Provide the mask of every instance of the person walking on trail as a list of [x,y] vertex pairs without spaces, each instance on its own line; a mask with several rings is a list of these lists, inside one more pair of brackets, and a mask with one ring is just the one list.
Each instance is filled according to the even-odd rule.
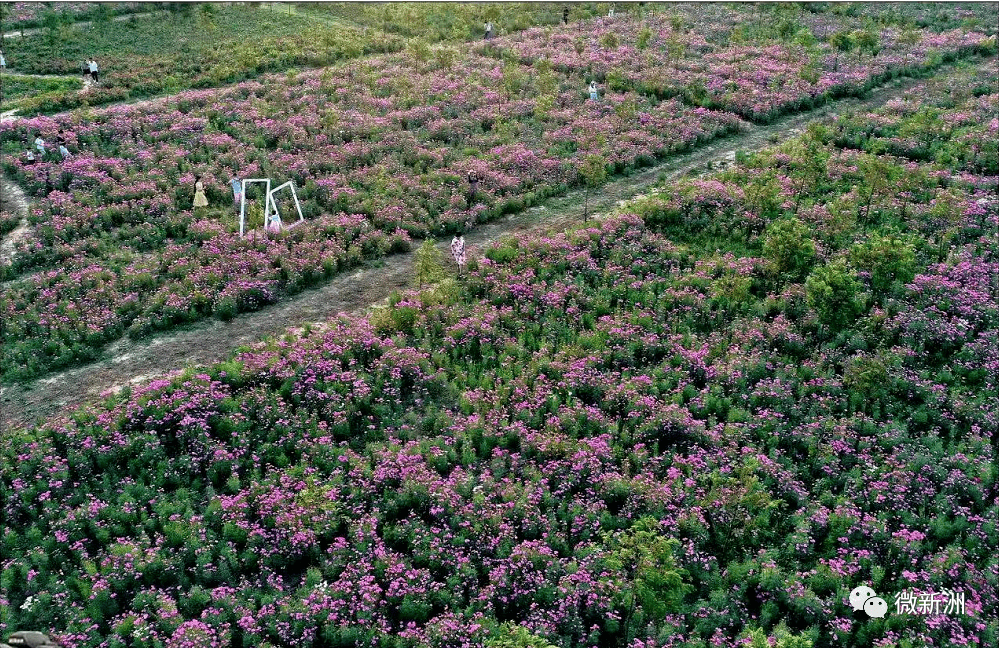
[[207,207],[209,203],[204,192],[204,187],[200,176],[197,175],[195,185],[195,195],[193,204],[194,208]]
[[485,39],[487,40],[492,38],[493,34],[493,25],[491,21],[485,23]]
[[478,190],[478,186],[479,178],[476,172],[473,170],[469,172],[467,177],[469,185],[469,189],[466,197],[467,207],[469,210],[472,206]]
[[590,99],[593,101],[597,101],[599,98],[599,94],[595,80],[590,83],[589,87]]
[[240,180],[234,177],[230,181],[233,193],[234,206],[237,213],[239,213],[240,209],[242,194],[242,188]]
[[99,83],[98,72],[98,65],[95,60],[91,59],[88,64],[93,83]]
[[466,263],[465,248],[465,242],[463,237],[456,236],[452,238],[451,247],[451,251],[459,270],[459,275],[461,274]]

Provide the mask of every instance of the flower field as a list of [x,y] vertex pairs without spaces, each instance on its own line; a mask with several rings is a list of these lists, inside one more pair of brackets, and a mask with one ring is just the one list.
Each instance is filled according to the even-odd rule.
[[986,51],[995,45],[983,33],[957,29],[940,33],[888,27],[868,31],[872,39],[867,51],[855,47],[857,54],[840,55],[830,42],[832,34],[860,28],[863,23],[821,14],[803,13],[784,36],[752,37],[760,31],[744,8],[719,5],[680,5],[675,9],[638,20],[619,16],[597,19],[584,34],[565,31],[554,34],[550,28],[533,28],[512,36],[500,44],[482,44],[477,49],[484,54],[516,57],[527,64],[548,57],[555,68],[594,78],[617,90],[631,89],[658,97],[683,96],[688,103],[737,113],[745,119],[766,122],[788,112],[808,108],[836,96],[859,95],[875,85],[902,74],[915,74],[968,51]]
[[[4,170],[37,198],[32,234],[21,242],[13,266],[4,270],[3,372],[10,378],[28,378],[96,356],[108,341],[214,316],[226,319],[307,287],[365,259],[407,248],[411,237],[457,232],[477,222],[527,207],[583,181],[579,163],[593,155],[612,172],[627,171],[741,128],[744,122],[730,110],[759,118],[759,111],[803,106],[803,95],[786,93],[788,68],[767,79],[746,80],[772,88],[746,110],[721,100],[718,110],[694,104],[687,95],[669,98],[645,91],[660,75],[675,31],[687,39],[702,28],[682,30],[671,18],[648,17],[660,35],[649,34],[648,57],[629,55],[628,41],[643,18],[636,15],[590,20],[584,50],[600,61],[595,46],[614,34],[620,45],[607,55],[615,65],[627,59],[636,89],[610,82],[616,69],[607,72],[600,102],[588,101],[584,88],[591,71],[577,67],[563,41],[581,27],[548,28],[548,42],[536,31],[494,40],[479,52],[412,42],[404,52],[357,60],[329,69],[267,76],[225,88],[189,91],[139,107],[120,106],[24,120],[0,126]],[[309,225],[288,235],[241,240],[236,236],[228,178],[263,176],[296,181]],[[859,74],[851,92],[860,92],[880,77],[910,70],[905,56],[926,56],[931,62],[995,49],[995,40],[982,34],[925,33],[860,72],[830,73],[818,79],[831,89],[844,82],[837,74]],[[701,47],[711,68],[705,89],[748,70],[733,62],[761,52],[736,45],[721,46],[690,42],[685,57]],[[50,142],[64,129],[74,158],[65,162],[51,157],[29,167],[21,154],[37,132]],[[716,8],[729,19],[701,18],[724,34],[752,12]],[[192,213],[194,176],[203,175],[212,208]],[[465,177],[472,170],[483,179],[472,205],[467,204]],[[525,61],[494,56],[524,45],[531,54]],[[786,61],[796,50],[773,44],[767,54]]]
[[[369,319],[343,317],[324,330],[260,344],[219,365],[160,381],[43,427],[6,433],[2,440],[3,559],[0,563],[0,632],[16,627],[52,628],[70,648],[253,648],[285,646],[446,646],[673,647],[994,646],[998,642],[996,569],[999,397],[999,204],[994,152],[975,147],[996,136],[999,97],[993,74],[972,69],[871,112],[844,114],[710,178],[685,180],[632,203],[600,224],[568,233],[512,239],[474,259],[464,280],[426,293],[399,295]],[[479,170],[490,207],[530,189],[502,179],[502,163],[515,164],[490,131],[470,129],[458,146],[497,153],[435,161],[429,135],[436,117],[419,104],[397,106],[401,92],[351,91],[382,84],[355,63],[351,77],[242,85],[221,93],[186,93],[181,114],[148,107],[135,140],[119,108],[73,130],[94,152],[78,174],[213,172],[221,183],[226,164],[254,164],[226,141],[284,127],[283,142],[324,140],[295,108],[309,83],[328,84],[327,100],[353,106],[341,151],[405,144],[430,172]],[[432,220],[369,221],[393,213],[383,207],[347,223],[316,213],[310,226],[344,247],[374,231],[431,229]],[[172,242],[148,258],[188,265],[228,244],[262,266],[289,238],[242,243],[221,234],[188,249]],[[59,213],[44,201],[37,222],[64,223],[66,246],[98,244],[82,214],[88,192],[69,190]],[[963,592],[965,614],[897,614],[891,595],[906,590]],[[489,95],[484,82],[481,99],[471,90],[437,106],[469,102],[461,113],[511,122],[523,99]],[[886,619],[853,615],[847,594],[863,583],[890,602]],[[288,112],[219,119],[242,108],[224,94],[245,92],[250,106],[277,92]],[[339,195],[317,184],[308,203],[329,210],[327,201],[376,200],[382,195],[361,186]],[[141,139],[158,164],[108,162],[114,146],[136,146]],[[80,276],[92,295],[120,280],[106,262]],[[456,70],[469,79],[503,73],[489,59]],[[168,138],[184,136],[192,161],[179,169]],[[447,73],[437,72],[416,93],[447,92]],[[149,196],[120,197],[122,202],[172,198],[149,177]],[[195,157],[210,136],[216,151],[211,160]],[[440,200],[414,181],[408,194]],[[396,172],[416,167],[385,153]],[[206,220],[192,220],[187,230],[212,231]],[[705,120],[716,114],[671,103]],[[205,132],[211,123],[227,126],[226,136]]]
[[5,2],[0,7],[0,17],[2,21],[4,34],[21,29],[44,26],[48,22],[58,22],[84,20],[89,20],[101,15],[127,14],[149,10],[149,3],[135,2],[102,3],[94,2],[60,2],[55,4],[46,2]]

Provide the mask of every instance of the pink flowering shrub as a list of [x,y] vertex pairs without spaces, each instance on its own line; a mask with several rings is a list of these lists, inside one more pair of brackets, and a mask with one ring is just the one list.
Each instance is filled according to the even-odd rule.
[[[637,211],[568,233],[534,236],[488,251],[469,272],[457,303],[426,307],[416,295],[400,295],[391,306],[413,318],[404,332],[346,316],[293,342],[269,340],[225,363],[151,384],[37,429],[12,431],[2,441],[4,601],[13,614],[0,620],[0,632],[15,625],[57,629],[68,647],[95,648],[122,644],[237,647],[282,644],[411,646],[502,645],[518,635],[570,646],[742,646],[787,636],[824,648],[839,645],[992,645],[999,629],[987,613],[999,600],[990,571],[997,540],[993,431],[999,424],[999,324],[996,204],[949,213],[945,249],[927,240],[922,207],[945,189],[958,204],[981,200],[995,178],[823,144],[817,132],[746,159],[727,172],[635,204]],[[833,267],[862,287],[863,308],[831,329],[815,312],[807,278],[773,272],[760,232],[794,214],[816,242],[812,278]],[[873,234],[908,231],[913,275],[868,286],[872,273],[854,267],[876,252],[851,253]],[[892,595],[907,590],[964,593],[965,614],[897,614]],[[854,617],[846,596],[864,583],[890,601],[886,619]],[[907,168],[905,208],[892,194],[864,193],[895,165]],[[765,217],[756,233],[734,232],[732,214],[751,206]],[[701,212],[704,229],[655,214],[687,204]],[[799,201],[791,189],[809,187]]]

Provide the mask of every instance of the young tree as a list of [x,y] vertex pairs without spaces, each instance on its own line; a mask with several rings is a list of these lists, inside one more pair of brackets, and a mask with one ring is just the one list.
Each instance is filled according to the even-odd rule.
[[896,282],[904,284],[912,281],[915,275],[915,253],[914,246],[899,238],[892,236],[882,236],[875,234],[868,240],[853,247],[850,252],[851,261],[858,268],[871,273],[871,286],[876,293],[887,293]]
[[863,175],[864,179],[859,188],[859,196],[863,202],[862,212],[858,210],[858,216],[861,222],[869,223],[870,209],[875,198],[888,189],[895,186],[902,173],[902,169],[887,162],[885,157],[878,155],[863,155],[858,164],[859,169]]
[[443,279],[445,275],[443,254],[439,251],[433,239],[427,238],[416,252],[416,260],[415,264],[416,280],[419,288],[423,288],[424,284],[433,284]]
[[810,274],[806,281],[806,298],[809,306],[815,309],[821,322],[829,326],[835,331],[852,324],[864,309],[864,301],[861,295],[861,287],[853,272],[844,259],[838,259],[830,263],[817,268]]
[[768,259],[774,266],[777,272],[791,280],[798,279],[806,274],[814,262],[816,254],[816,249],[808,228],[804,223],[796,218],[790,218],[771,223],[766,229],[763,246],[764,257]]
[[586,188],[584,202],[584,222],[588,221],[588,199],[590,191],[594,188],[599,186],[605,182],[607,175],[607,160],[601,155],[592,154],[586,156],[580,169],[580,173],[583,177]]
[[852,36],[848,33],[844,31],[834,33],[830,36],[829,41],[835,52],[834,63],[834,72],[838,70],[838,58],[839,54],[848,52],[853,48],[854,44]]
[[629,646],[637,628],[644,627],[650,623],[661,622],[668,614],[677,610],[690,586],[682,581],[687,572],[677,567],[673,553],[679,542],[661,535],[658,522],[652,518],[646,517],[638,520],[630,529],[604,535],[604,545],[610,552],[606,562],[611,574],[620,574],[620,589],[615,602],[622,614],[618,634],[619,646]]
[[867,30],[854,32],[853,39],[857,48],[859,61],[862,53],[866,51],[872,56],[876,54],[880,45],[878,37],[873,31]]

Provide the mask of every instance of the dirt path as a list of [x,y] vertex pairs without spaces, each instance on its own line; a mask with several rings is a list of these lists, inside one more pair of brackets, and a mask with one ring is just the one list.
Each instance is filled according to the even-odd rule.
[[[129,13],[123,14],[110,18],[110,20],[121,22],[134,18],[138,18],[149,17],[169,13],[165,10],[158,11]],[[2,34],[4,39],[15,38],[34,35],[45,32],[45,28],[35,27]],[[72,23],[73,28],[92,26],[93,21],[80,21]]]
[[10,265],[14,254],[16,243],[25,237],[29,231],[29,224],[26,217],[28,213],[29,203],[22,189],[15,183],[0,175],[0,190],[2,194],[0,198],[0,211],[20,216],[20,222],[18,226],[0,239],[0,265]]
[[[321,323],[340,313],[358,313],[386,300],[393,290],[405,288],[412,277],[413,252],[395,255],[335,278],[326,285],[300,293],[253,313],[245,314],[228,323],[211,320],[138,342],[125,338],[107,346],[102,360],[22,385],[5,386],[0,391],[3,425],[24,426],[60,412],[64,414],[106,393],[163,376],[193,364],[208,364],[226,359],[235,348],[258,341],[264,336],[283,334],[306,323]],[[715,168],[733,163],[738,150],[753,151],[803,132],[807,125],[842,109],[876,107],[921,83],[922,79],[901,79],[875,90],[867,100],[844,99],[804,114],[790,116],[766,126],[752,126],[745,132],[707,144],[688,154],[673,157],[665,163],[610,182],[590,198],[590,212],[596,219],[606,215],[625,202],[646,192],[661,179],[669,181],[685,175],[706,173],[709,163]],[[507,235],[536,230],[561,230],[583,221],[583,192],[579,189],[535,207],[475,228],[464,237],[471,253]],[[448,241],[441,241],[440,247],[449,256]]]

